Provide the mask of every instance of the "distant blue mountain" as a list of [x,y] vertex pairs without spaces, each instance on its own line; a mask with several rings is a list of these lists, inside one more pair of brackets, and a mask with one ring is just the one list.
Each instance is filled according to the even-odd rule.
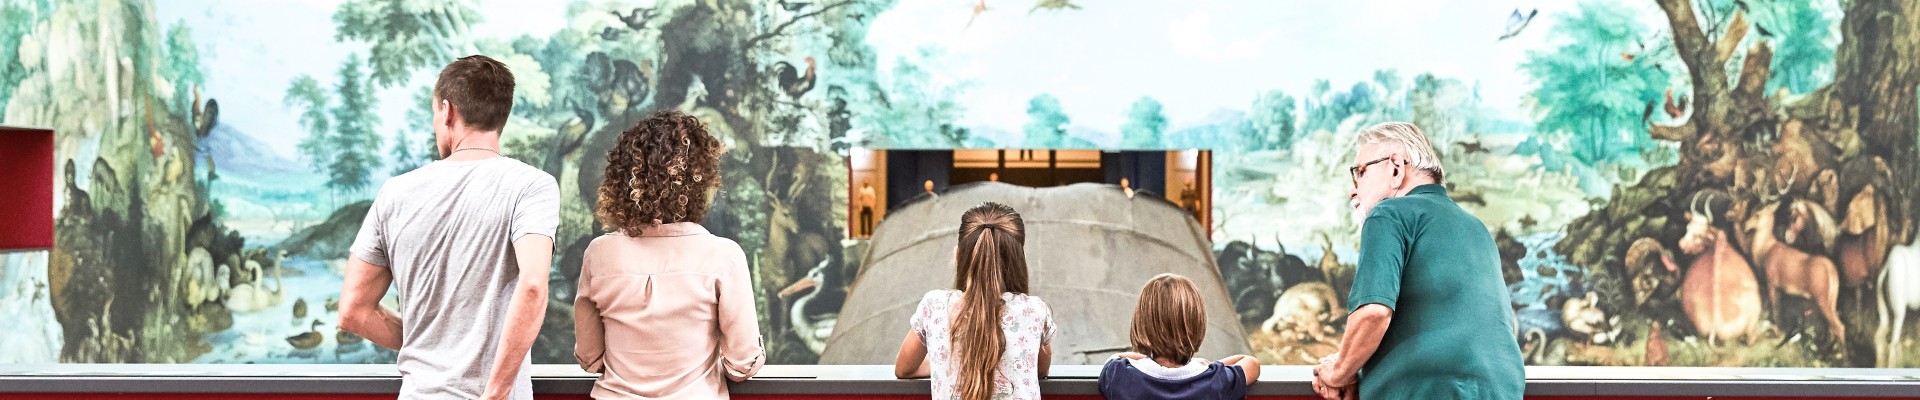
[[312,174],[302,163],[283,157],[269,149],[267,145],[226,124],[216,124],[208,136],[199,140],[198,144],[202,153],[200,163],[203,169],[205,157],[211,156],[214,161],[217,174],[226,177],[235,177],[258,182],[270,181],[277,177]]

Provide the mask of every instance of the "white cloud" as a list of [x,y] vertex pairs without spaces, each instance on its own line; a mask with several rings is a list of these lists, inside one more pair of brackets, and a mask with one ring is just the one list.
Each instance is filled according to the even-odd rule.
[[1199,11],[1169,22],[1168,28],[1168,38],[1176,54],[1200,58],[1207,61],[1224,61],[1245,59],[1258,57],[1264,43],[1273,35],[1263,34],[1252,38],[1242,37],[1229,41],[1220,39],[1210,28],[1213,24],[1209,12]]

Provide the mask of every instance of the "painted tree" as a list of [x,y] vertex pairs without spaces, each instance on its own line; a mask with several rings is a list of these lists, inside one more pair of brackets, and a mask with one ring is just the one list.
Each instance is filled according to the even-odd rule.
[[30,74],[19,59],[21,42],[31,31],[39,18],[35,18],[33,11],[20,4],[9,1],[0,4],[0,49],[7,49],[0,52],[0,88],[7,88],[0,91],[0,113],[4,111],[13,93],[12,88],[18,87],[20,82]]
[[318,81],[307,75],[300,75],[293,80],[282,100],[284,106],[300,110],[298,120],[299,125],[305,130],[307,135],[296,146],[301,159],[313,170],[325,175],[331,159],[330,147],[332,132],[331,119],[327,111],[331,108],[331,97]]
[[[411,171],[437,158],[437,149],[431,128],[421,128],[419,129],[404,129],[395,133],[391,140],[392,166],[390,173],[395,176]],[[407,113],[407,126],[425,126],[432,117],[432,89],[424,86],[413,98]]]
[[1410,121],[1423,129],[1438,146],[1445,146],[1454,139],[1455,135],[1467,132],[1469,117],[1473,111],[1469,94],[1463,85],[1457,80],[1438,77],[1430,73],[1423,73],[1413,78],[1413,84],[1407,95],[1409,107]]
[[192,36],[191,27],[182,20],[167,30],[164,59],[160,66],[162,74],[172,81],[173,91],[169,104],[176,109],[184,110],[192,106],[192,89],[195,85],[204,84],[205,75],[201,66],[200,55]]
[[372,45],[368,59],[372,74],[372,82],[384,88],[404,84],[416,68],[437,68],[456,58],[475,53],[475,46],[469,41],[470,27],[482,19],[470,0],[350,0],[340,4],[333,17],[336,28],[335,40],[368,42]]
[[1381,117],[1387,120],[1402,121],[1408,119],[1409,106],[1407,102],[1407,97],[1403,91],[1405,83],[1398,71],[1394,69],[1375,70],[1373,77],[1373,82],[1380,91],[1379,95],[1380,103],[1376,104],[1377,110],[1386,114]]
[[933,75],[922,66],[939,59],[940,55],[937,49],[923,48],[913,57],[901,57],[895,62],[891,71],[882,81],[887,93],[887,106],[876,109],[866,115],[852,116],[861,125],[869,126],[876,143],[889,146],[925,148],[960,147],[965,141],[966,129],[957,126],[966,108],[956,99],[965,86],[943,86],[934,81]]
[[1750,2],[1756,29],[1768,29],[1779,50],[1773,59],[1773,73],[1768,82],[1768,88],[1786,87],[1791,93],[1807,93],[1829,82],[1833,75],[1835,48],[1838,39],[1835,22],[1828,14],[1826,9],[1831,3],[1812,1],[1775,1],[1771,2]]
[[1368,82],[1357,82],[1346,91],[1332,92],[1325,92],[1323,86],[1318,82],[1314,91],[1321,94],[1314,107],[1309,111],[1306,126],[1308,131],[1335,131],[1350,117],[1372,113],[1379,109],[1383,101],[1380,90]]
[[1638,16],[1627,6],[1616,2],[1583,1],[1574,13],[1558,15],[1550,35],[1560,44],[1549,50],[1531,50],[1521,68],[1537,85],[1531,92],[1535,109],[1539,115],[1536,128],[1539,132],[1566,137],[1572,155],[1581,162],[1591,165],[1637,154],[1635,150],[1650,143],[1643,131],[1642,117],[1649,104],[1661,99],[1670,77],[1651,57],[1644,55],[1628,60],[1622,54],[1634,54],[1640,46],[1635,42],[1655,31],[1640,25]]
[[1283,149],[1291,147],[1301,130],[1297,127],[1298,119],[1296,112],[1296,99],[1280,90],[1271,90],[1263,93],[1255,99],[1252,106],[1247,133],[1241,142],[1245,148],[1260,150]]
[[328,142],[333,152],[329,165],[329,178],[326,185],[333,190],[354,193],[364,189],[371,183],[370,176],[381,164],[381,158],[375,153],[381,148],[380,137],[375,131],[379,121],[375,109],[377,101],[363,71],[365,64],[359,55],[350,55],[339,70],[339,82],[336,87],[338,101],[331,112],[335,133]]
[[1150,97],[1142,97],[1129,107],[1127,122],[1120,127],[1122,138],[1121,147],[1127,149],[1158,149],[1164,147],[1163,135],[1168,126],[1168,120],[1164,113],[1162,104]]
[[1027,110],[1030,120],[1023,128],[1025,135],[1024,147],[1033,148],[1047,148],[1060,147],[1066,143],[1066,126],[1071,120],[1065,113],[1058,99],[1050,94],[1042,94],[1030,99]]

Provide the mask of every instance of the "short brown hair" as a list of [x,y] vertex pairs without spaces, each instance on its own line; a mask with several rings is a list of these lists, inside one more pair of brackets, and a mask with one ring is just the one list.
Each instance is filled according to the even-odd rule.
[[503,128],[513,105],[514,77],[505,64],[483,55],[471,55],[457,60],[447,65],[441,72],[433,90],[434,95],[447,102],[455,108],[465,124],[475,129],[485,131],[498,131]]
[[1189,279],[1178,274],[1164,273],[1151,279],[1143,286],[1133,317],[1130,332],[1131,345],[1135,351],[1154,358],[1163,358],[1175,363],[1186,364],[1198,350],[1206,334],[1206,315],[1203,302],[1194,283]]
[[712,190],[720,185],[719,160],[725,148],[698,119],[683,113],[669,110],[657,113],[620,134],[615,146],[608,150],[605,173],[598,190],[597,218],[610,230],[622,230],[633,236],[657,224],[680,222],[701,222],[708,209]]

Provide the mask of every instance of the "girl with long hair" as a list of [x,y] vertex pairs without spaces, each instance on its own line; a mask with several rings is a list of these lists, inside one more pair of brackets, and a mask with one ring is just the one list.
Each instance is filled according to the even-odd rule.
[[963,212],[955,255],[955,290],[935,290],[924,295],[911,320],[911,330],[905,338],[896,361],[896,376],[903,378],[931,377],[933,399],[1040,399],[1039,380],[1047,375],[1051,354],[1050,340],[1054,332],[1050,309],[1042,299],[1029,294],[1026,258],[1024,250],[1025,226],[1019,214],[1009,206],[988,202]]

